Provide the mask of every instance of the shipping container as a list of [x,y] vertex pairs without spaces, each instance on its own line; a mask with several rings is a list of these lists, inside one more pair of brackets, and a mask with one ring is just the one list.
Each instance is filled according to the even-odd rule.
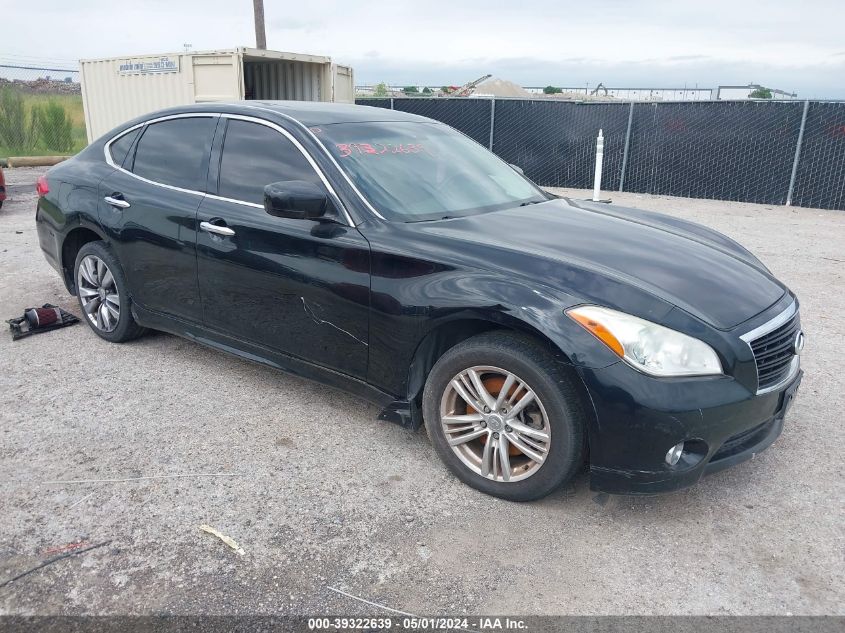
[[285,100],[354,102],[354,78],[352,67],[333,64],[330,57],[241,47],[236,49],[80,60],[80,71],[85,121],[89,143],[118,125],[137,116],[167,107],[206,102],[248,100]]

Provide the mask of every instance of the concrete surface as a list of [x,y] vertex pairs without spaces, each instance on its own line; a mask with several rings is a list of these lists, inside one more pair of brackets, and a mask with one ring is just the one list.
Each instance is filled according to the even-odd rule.
[[[674,213],[712,226],[743,242],[800,295],[807,342],[804,386],[778,443],[756,459],[710,477],[691,490],[669,496],[594,500],[583,474],[572,487],[537,503],[515,504],[487,497],[460,484],[442,468],[423,432],[413,434],[375,419],[375,407],[347,395],[160,333],[129,344],[112,346],[93,335],[84,324],[16,342],[0,335],[0,583],[52,556],[56,549],[79,541],[111,544],[53,564],[0,589],[0,614],[155,614],[166,613],[387,614],[334,590],[413,614],[845,614],[843,550],[843,338],[845,334],[845,215],[841,212],[616,194],[616,202]],[[77,306],[40,253],[34,223],[35,196],[22,186],[0,214],[0,314],[9,319],[29,306],[51,301],[77,313]],[[242,557],[198,525],[206,523],[235,539],[246,552]],[[9,183],[33,183],[40,170],[8,170]],[[168,478],[72,484],[81,479]],[[217,472],[238,476],[190,476]]]

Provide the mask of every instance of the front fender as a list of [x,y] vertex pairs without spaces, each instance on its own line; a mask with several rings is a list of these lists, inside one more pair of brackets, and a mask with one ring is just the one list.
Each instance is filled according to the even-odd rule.
[[[390,407],[381,414],[380,418],[398,422],[411,428],[418,428],[422,423],[420,397],[430,370],[444,352],[460,342],[484,331],[503,329],[527,334],[546,346],[559,362],[573,367],[597,369],[604,368],[619,362],[618,357],[577,324],[565,315],[563,306],[575,304],[572,299],[549,294],[517,284],[486,281],[474,277],[475,286],[484,290],[488,297],[498,297],[501,302],[462,308],[441,308],[433,310],[421,329],[421,336],[408,366],[408,371],[403,384],[399,386],[403,395]],[[583,389],[585,405],[592,414],[594,409],[589,401],[589,394],[579,372],[573,372],[574,376]],[[517,303],[504,303],[517,299]]]
[[[461,307],[443,306],[430,309],[421,324],[406,378],[403,383],[396,385],[407,401],[415,401],[421,392],[429,371],[442,353],[459,342],[481,332],[493,329],[504,329],[524,333],[547,345],[559,362],[576,367],[600,369],[618,362],[619,358],[564,313],[565,308],[578,303],[575,299],[543,288],[529,288],[524,285],[474,274],[471,279],[472,293],[464,293],[463,300],[468,304]],[[483,297],[485,301],[472,304],[472,296]],[[461,279],[465,282],[468,278],[462,274]]]
[[565,314],[565,309],[582,303],[578,299],[543,287],[529,287],[523,284],[490,279],[482,280],[475,276],[474,284],[486,298],[486,305],[469,306],[456,310],[447,308],[432,311],[423,331],[424,336],[455,321],[480,320],[505,328],[524,332],[549,342],[564,363],[595,369],[606,367],[618,361],[618,357],[583,328]]

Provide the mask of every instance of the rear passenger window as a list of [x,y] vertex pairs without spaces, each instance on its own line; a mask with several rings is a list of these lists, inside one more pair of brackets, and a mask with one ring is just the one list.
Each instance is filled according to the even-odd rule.
[[212,117],[170,119],[149,125],[138,142],[132,171],[137,175],[155,182],[192,190],[204,191],[208,167],[208,154],[213,133],[217,119]]
[[118,166],[122,166],[130,149],[133,142],[140,132],[141,128],[140,127],[125,134],[110,144],[109,150],[113,163]]
[[322,187],[322,182],[314,169],[304,156],[290,140],[271,128],[264,125],[230,118],[225,136],[220,167],[219,186],[219,196],[259,204],[263,204],[263,191],[265,186],[278,181],[299,180],[312,182]]

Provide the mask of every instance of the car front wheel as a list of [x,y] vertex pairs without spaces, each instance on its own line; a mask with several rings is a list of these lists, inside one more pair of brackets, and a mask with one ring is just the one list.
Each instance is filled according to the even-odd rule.
[[427,431],[436,450],[449,469],[465,483],[488,494],[515,501],[525,501],[543,497],[574,477],[584,458],[586,422],[579,393],[570,371],[533,339],[510,333],[490,332],[472,338],[447,351],[434,366],[427,380],[423,398],[424,417]]
[[117,259],[105,243],[97,241],[84,244],[78,254],[74,265],[76,292],[82,312],[88,324],[97,335],[106,340],[118,343],[134,339],[143,334],[144,330],[135,321],[131,313],[131,306],[124,274]]

